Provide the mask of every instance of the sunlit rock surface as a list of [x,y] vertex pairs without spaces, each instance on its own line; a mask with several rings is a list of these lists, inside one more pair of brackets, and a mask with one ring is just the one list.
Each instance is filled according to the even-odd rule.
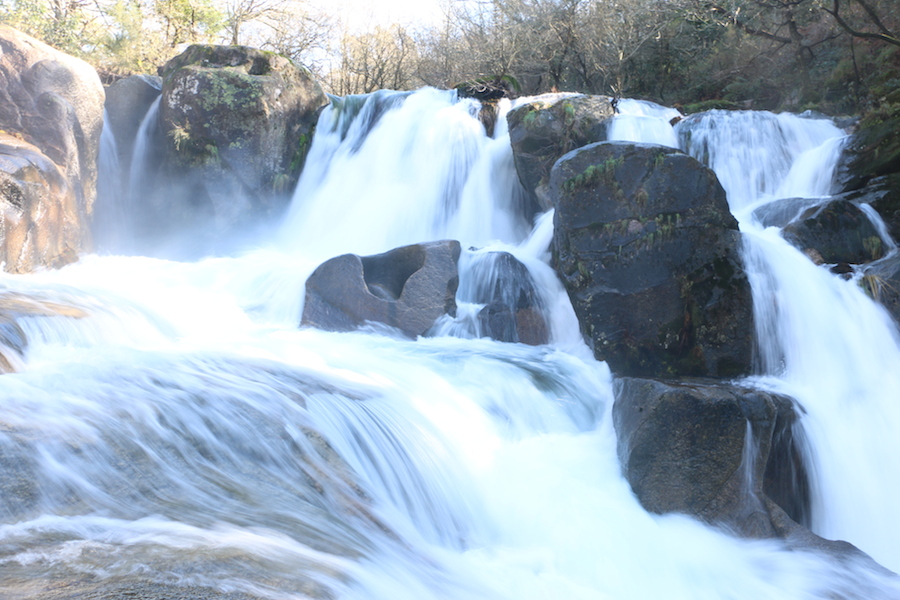
[[102,126],[104,93],[99,77],[93,68],[83,61],[64,54],[11,28],[0,26],[0,201],[3,205],[3,240],[0,246],[0,257],[7,271],[26,272],[40,266],[55,267],[75,260],[79,252],[89,249],[91,244],[88,223],[96,193],[98,152]]
[[457,264],[461,250],[459,241],[442,241],[401,247],[379,255],[362,257],[351,254],[339,256],[320,265],[307,280],[302,324],[333,331],[350,331],[370,322],[385,324],[413,337],[425,334],[442,315],[456,315],[456,293],[459,282]]
[[521,182],[528,193],[541,209],[545,210],[553,206],[547,188],[551,170],[556,160],[568,152],[587,144],[607,140],[607,132],[614,109],[608,98],[599,96],[548,94],[536,97],[509,112],[507,119],[516,168]]

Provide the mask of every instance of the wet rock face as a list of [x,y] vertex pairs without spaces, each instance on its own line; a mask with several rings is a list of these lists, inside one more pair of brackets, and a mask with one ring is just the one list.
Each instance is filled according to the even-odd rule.
[[657,513],[683,513],[742,537],[779,539],[790,549],[822,553],[839,562],[863,565],[876,572],[893,575],[852,544],[824,539],[811,532],[810,485],[803,458],[802,430],[798,421],[798,408],[789,397],[710,380],[685,380],[678,382],[625,378],[617,381],[613,416],[620,462],[625,476],[645,510]]
[[8,271],[25,272],[39,266],[55,267],[75,260],[79,252],[90,249],[91,241],[88,223],[96,193],[97,159],[103,116],[104,91],[97,73],[85,62],[57,51],[42,43],[11,28],[0,26],[0,160],[0,201],[4,206],[2,257]]
[[193,45],[164,66],[159,120],[165,149],[159,180],[146,192],[143,236],[151,239],[170,234],[185,234],[196,252],[214,250],[218,240],[255,222],[276,216],[285,208],[304,164],[320,109],[329,103],[320,86],[305,69],[285,57],[247,47]]
[[607,127],[614,110],[608,98],[600,96],[576,96],[562,97],[548,94],[540,96],[508,113],[507,118],[516,169],[521,183],[539,208],[545,211],[553,206],[547,187],[552,167],[557,159],[575,148],[607,139]]
[[835,174],[835,184],[839,192],[861,189],[875,178],[900,172],[900,113],[895,106],[881,110],[879,114],[871,115],[862,121],[859,128],[851,137],[846,145]]
[[459,282],[457,264],[461,249],[458,241],[441,241],[401,247],[379,255],[363,257],[350,254],[340,256],[325,262],[317,268],[307,281],[305,302],[301,324],[331,331],[351,331],[369,322],[380,323],[393,327],[412,337],[423,335],[432,327],[437,319],[446,314],[456,316],[455,297]]
[[641,503],[647,510],[661,514],[675,512],[691,515],[712,524],[719,524],[748,538],[778,537],[766,504],[774,501],[795,522],[809,526],[809,485],[794,430],[797,417],[792,400],[782,396],[708,380],[673,382],[626,378],[618,381],[613,416],[618,438],[618,452],[625,475]]
[[665,377],[682,376],[734,377],[751,372],[754,332],[751,291],[740,257],[740,235],[726,203],[724,191],[713,173],[696,160],[673,149],[649,145],[610,142],[588,145],[561,158],[552,171],[550,189],[556,207],[553,245],[557,271],[567,290],[584,336],[598,359],[607,361],[616,375]]
[[461,293],[466,301],[486,305],[478,314],[482,335],[499,341],[537,345],[549,343],[549,329],[544,314],[544,307],[531,274],[523,263],[507,252],[489,252],[475,258],[469,272],[469,278],[478,283]]
[[900,255],[895,254],[883,260],[866,266],[862,277],[859,282],[864,291],[874,300],[885,308],[898,326],[900,326]]
[[900,238],[900,111],[895,104],[881,107],[863,119],[856,131],[845,146],[836,170],[834,184],[837,192],[855,192],[860,202],[869,202],[883,218],[891,235],[895,240]]
[[786,226],[783,230],[784,238],[820,263],[838,263],[859,264],[874,261],[884,256],[886,248],[874,226],[860,208],[851,202],[838,200],[805,211],[797,221]]
[[122,171],[127,174],[133,152],[133,148],[139,128],[151,105],[160,95],[163,80],[159,77],[143,75],[134,75],[118,80],[106,89],[105,107],[109,124],[115,137],[119,166],[124,167]]

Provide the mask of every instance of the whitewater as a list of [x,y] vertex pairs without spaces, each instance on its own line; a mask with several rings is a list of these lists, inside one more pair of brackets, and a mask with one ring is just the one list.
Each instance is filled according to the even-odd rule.
[[[198,598],[363,598],[367,599],[900,598],[899,581],[865,563],[787,549],[779,541],[739,539],[683,515],[651,515],[642,509],[620,471],[611,414],[615,373],[594,358],[581,339],[572,306],[549,264],[552,212],[528,222],[502,115],[491,138],[478,120],[479,103],[443,90],[336,99],[324,110],[293,201],[282,222],[233,254],[186,262],[120,254],[89,255],[60,270],[0,277],[0,305],[17,319],[29,342],[24,354],[4,353],[18,370],[0,378],[0,598],[64,597],[65,590],[181,589]],[[787,394],[803,405],[808,464],[813,480],[813,530],[821,536],[851,542],[889,569],[900,570],[900,445],[894,432],[900,430],[900,344],[894,322],[855,284],[817,266],[752,217],[754,209],[784,197],[826,197],[844,133],[827,120],[763,113],[714,111],[671,126],[676,110],[623,100],[611,138],[679,146],[716,170],[741,226],[756,310],[760,372],[746,383]],[[456,238],[463,246],[458,317],[438,325],[434,336],[412,340],[380,326],[342,334],[299,327],[305,280],[320,262],[342,253],[374,254],[403,244]],[[551,331],[551,343],[537,347],[480,339],[468,298],[481,256],[502,249],[523,262],[536,280]],[[37,594],[56,581],[55,596]]]

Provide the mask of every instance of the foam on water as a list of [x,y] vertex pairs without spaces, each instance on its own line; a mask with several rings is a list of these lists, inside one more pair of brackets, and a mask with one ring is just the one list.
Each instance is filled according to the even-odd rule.
[[[611,417],[613,373],[589,356],[561,285],[548,265],[553,213],[541,214],[533,229],[522,209],[504,127],[488,139],[476,117],[473,103],[447,92],[425,91],[346,99],[324,112],[289,215],[274,244],[246,255],[182,263],[138,257],[87,257],[63,270],[1,278],[4,292],[75,307],[85,314],[23,317],[29,341],[21,373],[0,376],[0,595],[25,598],[49,581],[67,581],[74,593],[92,585],[121,585],[125,581],[203,588],[275,599],[315,597],[409,599],[785,598],[898,597],[897,582],[853,562],[837,563],[812,553],[786,551],[778,542],[739,540],[680,515],[654,516],[642,510],[620,472]],[[848,537],[888,565],[896,565],[894,491],[896,414],[886,399],[895,382],[896,344],[888,319],[847,282],[837,280],[764,231],[751,254],[767,284],[754,284],[761,323],[766,323],[768,385],[784,387],[807,405],[816,454],[818,531]],[[466,281],[466,262],[494,249],[509,252],[528,268],[551,326],[551,344],[537,347],[450,336],[407,341],[382,330],[338,334],[297,328],[304,279],[320,261],[343,252],[381,252],[397,245],[450,237],[464,241],[461,289],[476,289],[478,281]],[[842,492],[832,487],[845,476],[852,483]],[[709,141],[710,155],[723,152]]]

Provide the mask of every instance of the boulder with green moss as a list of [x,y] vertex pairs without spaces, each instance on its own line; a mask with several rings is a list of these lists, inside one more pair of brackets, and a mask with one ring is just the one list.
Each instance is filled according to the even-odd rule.
[[838,192],[856,192],[860,202],[868,202],[882,215],[893,238],[900,238],[900,104],[887,104],[873,111],[862,119],[857,130],[847,143],[836,172],[835,183]]
[[818,264],[860,264],[870,262],[883,257],[887,249],[876,228],[862,210],[853,202],[845,200],[835,200],[807,209],[793,222],[784,227],[782,236]]
[[591,143],[606,140],[609,121],[614,114],[614,108],[607,97],[601,96],[548,94],[539,96],[509,112],[507,116],[511,144],[516,168],[520,181],[537,206],[544,211],[552,206],[547,188],[551,170],[556,160],[568,152]]
[[253,221],[276,216],[284,209],[305,162],[319,112],[329,101],[309,71],[283,56],[243,46],[192,45],[180,55],[169,61],[162,70],[163,83],[159,117],[165,148],[161,175],[164,182],[143,203],[147,213],[145,223],[151,236],[187,229],[197,251]]
[[556,269],[570,297],[584,337],[598,359],[607,361],[616,375],[661,377],[706,376],[730,378],[750,373],[754,333],[751,290],[740,259],[741,237],[715,174],[696,160],[673,149],[662,146],[616,142],[604,142],[586,146],[562,157],[553,168],[549,185],[556,209],[554,220],[554,251]]

